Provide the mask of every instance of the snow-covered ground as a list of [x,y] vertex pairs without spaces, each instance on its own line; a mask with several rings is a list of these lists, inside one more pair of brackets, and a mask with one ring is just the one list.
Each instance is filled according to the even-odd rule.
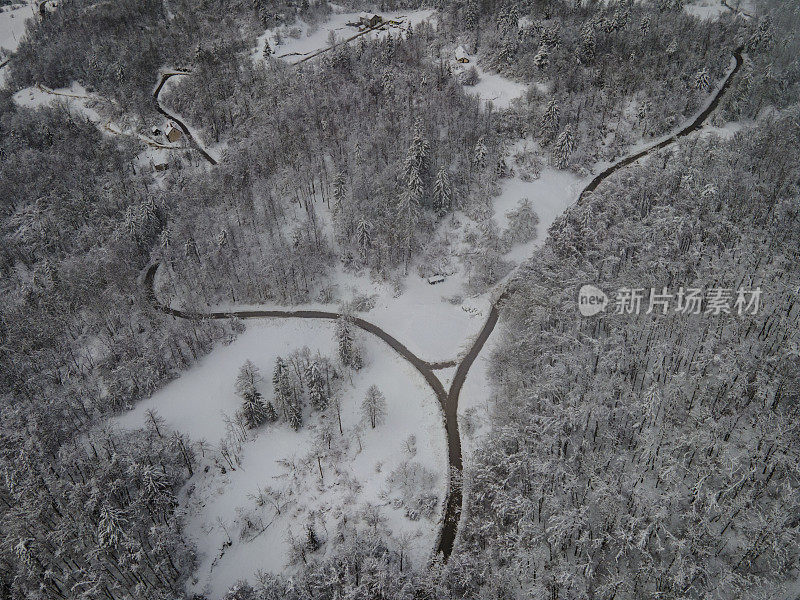
[[11,52],[15,51],[19,44],[25,32],[25,23],[27,19],[36,16],[36,10],[35,3],[31,2],[21,2],[0,8],[0,47],[6,51]]
[[723,5],[720,0],[692,0],[684,6],[686,12],[701,19],[707,19],[711,20],[716,19],[721,15],[728,12],[732,9],[737,12],[741,12],[749,14],[753,14],[753,6],[751,1],[747,0],[727,0],[727,6]]
[[[258,59],[263,55],[264,43],[268,40],[274,56],[293,64],[308,56],[330,47],[330,35],[334,35],[336,45],[358,34],[359,28],[347,24],[359,22],[359,12],[346,12],[342,7],[332,4],[334,11],[327,21],[312,26],[300,19],[291,25],[283,25],[268,30],[258,38],[256,47],[253,51],[253,56]],[[415,27],[420,23],[431,19],[436,12],[431,9],[419,9],[415,10],[404,10],[379,13],[385,23],[383,27],[367,32],[362,37],[366,39],[378,39],[389,34],[396,35],[404,33],[410,24]]]
[[470,63],[458,63],[453,55],[451,61],[451,67],[456,74],[460,73],[474,67],[479,77],[477,84],[463,87],[467,94],[475,95],[485,102],[491,102],[496,109],[504,110],[510,107],[513,101],[525,95],[528,86],[498,74],[486,70],[478,64],[478,56],[466,54],[464,56]]
[[479,80],[477,84],[469,87],[465,87],[465,91],[470,94],[474,94],[486,102],[491,102],[497,109],[505,109],[509,107],[513,101],[523,96],[527,90],[527,86],[495,73],[487,72],[479,66],[475,66],[479,76]]
[[[142,425],[147,410],[154,408],[167,424],[196,440],[205,439],[210,444],[204,462],[211,465],[207,473],[200,468],[181,494],[181,502],[187,513],[187,532],[200,548],[200,566],[189,583],[189,593],[206,593],[214,600],[241,577],[254,581],[256,571],[285,571],[289,555],[290,537],[303,540],[309,523],[325,544],[308,558],[320,557],[330,548],[342,515],[354,524],[366,504],[376,505],[387,522],[383,528],[395,537],[409,537],[407,553],[414,565],[424,564],[435,546],[447,480],[447,449],[442,414],[436,398],[419,374],[380,340],[361,331],[356,338],[365,351],[366,367],[345,380],[341,394],[343,437],[339,435],[338,424],[334,425],[334,449],[341,438],[348,441],[338,461],[322,453],[322,481],[312,449],[322,421],[318,413],[305,412],[306,424],[296,433],[283,422],[264,426],[241,448],[241,466],[223,473],[213,459],[219,440],[226,435],[225,415],[233,415],[240,403],[233,390],[237,371],[248,358],[259,368],[264,381],[259,388],[267,401],[273,397],[270,381],[275,359],[304,346],[324,356],[335,357],[334,325],[330,322],[291,320],[249,321],[247,331],[229,346],[219,347],[181,377],[115,421],[124,428]],[[419,464],[435,476],[426,491],[435,495],[439,503],[434,517],[411,521],[398,505],[399,488],[386,480],[402,464]],[[376,384],[387,398],[387,422],[374,430],[363,424],[359,407],[369,385]],[[281,515],[270,502],[258,507],[254,496],[270,488],[278,492]],[[412,456],[405,443],[413,435],[416,439],[416,453]]]
[[[34,86],[23,89],[14,94],[13,99],[17,105],[30,108],[37,108],[58,103],[67,106],[75,114],[79,114],[97,125],[101,126],[104,130],[109,121],[101,116],[97,110],[98,99],[87,92],[85,88],[74,81],[69,88],[51,89],[41,86]],[[110,136],[113,132],[106,130]]]
[[[17,48],[25,32],[25,24],[26,20],[36,16],[36,4],[32,2],[23,2],[0,8],[0,65],[4,62],[8,53],[14,52]],[[0,86],[4,84],[5,70],[3,67],[0,71]]]
[[[294,309],[337,310],[342,303],[347,303],[360,296],[372,296],[375,307],[360,316],[379,326],[406,346],[421,359],[433,362],[454,360],[468,350],[486,320],[493,298],[491,290],[475,296],[465,292],[465,274],[459,260],[454,258],[452,262],[453,270],[442,283],[432,285],[417,273],[418,258],[412,264],[408,275],[401,279],[400,295],[391,282],[375,281],[366,273],[351,273],[337,266],[329,282],[336,287],[337,301],[334,305],[315,302],[290,307]],[[513,246],[504,258],[518,264],[528,258],[536,247],[542,243],[551,224],[577,197],[585,181],[566,171],[545,168],[539,178],[525,181],[518,175],[501,180],[500,194],[492,199],[495,219],[502,231],[508,223],[507,214],[516,208],[521,199],[528,198],[540,219],[535,240]],[[476,225],[460,212],[456,220],[461,223],[453,229],[448,218],[441,224],[436,236],[456,238],[462,235],[467,225]],[[251,305],[220,303],[213,310],[284,309],[288,307],[272,304]],[[330,224],[330,217],[321,205],[320,215],[327,228]],[[165,301],[170,300],[162,293],[160,297]],[[181,303],[172,301],[177,308]]]
[[153,169],[155,164],[170,162],[175,152],[184,148],[183,142],[171,143],[162,136],[145,135],[127,126],[121,125],[103,116],[101,112],[103,106],[108,107],[111,101],[96,94],[89,93],[81,84],[73,82],[69,88],[52,89],[42,86],[34,86],[22,89],[13,96],[13,100],[20,106],[35,108],[57,104],[64,106],[75,116],[86,119],[96,125],[105,135],[135,137],[143,144],[144,148],[136,162],[138,167],[144,169]]

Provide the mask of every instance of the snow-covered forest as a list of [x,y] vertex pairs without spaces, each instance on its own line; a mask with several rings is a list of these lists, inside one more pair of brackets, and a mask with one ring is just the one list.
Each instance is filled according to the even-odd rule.
[[302,0],[0,0],[0,600],[524,599],[798,599],[800,590],[800,8],[784,0],[444,0],[432,3]]

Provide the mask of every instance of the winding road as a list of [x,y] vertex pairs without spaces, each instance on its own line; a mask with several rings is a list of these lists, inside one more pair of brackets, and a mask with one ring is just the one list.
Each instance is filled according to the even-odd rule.
[[[493,303],[487,320],[468,351],[460,360],[431,363],[419,358],[397,339],[376,325],[358,317],[352,318],[355,325],[381,339],[417,369],[434,392],[444,413],[448,447],[450,479],[441,533],[437,546],[437,553],[441,553],[445,561],[449,558],[455,542],[463,499],[460,483],[462,456],[457,414],[459,397],[469,371],[498,322],[500,305],[513,292],[507,287]],[[700,129],[717,106],[743,64],[742,47],[732,52],[736,63],[705,109],[691,122],[672,135],[618,161],[593,178],[582,190],[576,200],[579,204],[609,176],[653,152],[675,143],[680,139]],[[211,319],[295,318],[335,320],[341,317],[341,313],[315,310],[239,310],[220,312],[195,312],[176,309],[160,303],[155,292],[155,276],[160,264],[154,264],[147,271],[144,280],[145,289],[151,303],[159,310],[174,317],[194,320]],[[164,84],[171,76],[184,73],[166,73],[153,94],[158,111],[179,125],[193,146],[213,165],[217,162],[199,146],[185,125],[159,105],[158,96]],[[446,390],[434,371],[457,365],[456,373],[449,390]]]
[[154,104],[157,111],[168,119],[178,125],[192,148],[196,150],[212,165],[218,165],[217,160],[210,155],[198,142],[194,137],[189,129],[182,120],[166,111],[161,105],[159,99],[160,94],[164,86],[169,79],[176,76],[191,74],[186,71],[172,71],[170,72],[162,73],[160,80],[153,93]]

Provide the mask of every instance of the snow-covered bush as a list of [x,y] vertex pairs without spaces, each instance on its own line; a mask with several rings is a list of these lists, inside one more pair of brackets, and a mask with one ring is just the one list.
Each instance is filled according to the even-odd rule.
[[426,467],[420,463],[409,459],[401,464],[389,474],[386,481],[392,494],[398,494],[394,497],[400,501],[400,505],[404,508],[406,516],[412,520],[416,520],[421,517],[432,518],[435,514],[438,503],[437,497],[428,491],[434,488],[436,480],[436,475]]
[[508,245],[528,242],[534,240],[537,235],[537,227],[539,223],[539,218],[528,198],[523,198],[519,200],[517,207],[508,213],[508,224],[506,229],[503,234],[503,240]]

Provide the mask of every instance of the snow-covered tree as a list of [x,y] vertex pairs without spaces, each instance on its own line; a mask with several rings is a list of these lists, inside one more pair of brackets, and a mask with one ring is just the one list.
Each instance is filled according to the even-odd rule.
[[306,543],[307,547],[310,552],[315,552],[320,548],[321,544],[318,537],[315,532],[312,525],[306,525]]
[[339,358],[342,364],[357,370],[363,365],[360,350],[355,342],[352,320],[348,315],[343,315],[337,320],[336,331]]
[[535,67],[541,70],[546,69],[549,64],[550,57],[546,46],[542,45],[539,49],[535,55],[533,59],[533,63]]
[[546,107],[542,117],[541,125],[544,136],[547,140],[552,140],[558,130],[560,122],[560,112],[557,104],[555,98],[551,98]]
[[371,225],[364,219],[360,219],[356,227],[356,242],[362,263],[367,264],[368,252],[372,244],[371,231]]
[[486,168],[488,151],[485,141],[485,137],[481,136],[474,147],[473,156],[473,162],[479,170],[483,170]]
[[373,429],[384,422],[387,412],[387,404],[384,396],[376,385],[371,385],[368,389],[364,399],[361,405],[362,414],[365,420],[368,421]]
[[710,89],[711,85],[710,76],[709,72],[707,68],[702,68],[695,74],[693,84],[694,89],[698,90],[702,92],[706,92]]
[[251,585],[246,581],[239,581],[231,587],[227,593],[223,596],[222,600],[258,600],[259,597]]
[[539,218],[528,198],[522,198],[515,209],[508,213],[508,226],[504,235],[507,242],[511,244],[528,242],[536,238]]
[[415,122],[412,141],[407,152],[403,167],[405,183],[405,189],[415,196],[418,203],[422,203],[425,195],[425,191],[429,174],[429,145],[423,134],[423,127],[421,119]]
[[433,203],[434,209],[440,216],[449,212],[452,208],[453,193],[447,169],[443,166],[438,170],[433,190]]
[[118,546],[125,536],[126,517],[124,511],[113,507],[103,503],[100,513],[100,518],[98,524],[98,543],[103,547],[109,547],[114,548]]
[[324,410],[327,406],[329,402],[329,392],[327,383],[325,377],[319,367],[317,361],[312,360],[309,364],[305,371],[306,387],[307,388],[311,405],[316,410]]
[[345,174],[342,170],[338,170],[333,181],[333,200],[334,198],[333,211],[334,215],[338,215],[342,212],[344,205],[346,190],[346,181]]
[[257,428],[265,422],[276,420],[277,415],[271,403],[266,403],[262,395],[257,388],[262,379],[257,368],[251,361],[247,360],[240,369],[235,382],[236,393],[242,400],[240,411],[247,427],[251,429]]
[[238,372],[235,382],[235,389],[236,393],[240,398],[245,399],[255,396],[258,392],[257,387],[262,380],[258,369],[250,360],[246,360]]
[[553,158],[556,166],[563,169],[567,166],[569,158],[574,150],[575,145],[575,141],[571,126],[567,125],[557,139],[553,149]]
[[578,54],[580,60],[585,63],[591,62],[595,56],[595,51],[597,43],[595,29],[591,24],[587,24],[582,29],[580,35],[580,44]]
[[402,249],[405,272],[407,273],[415,242],[415,236],[420,218],[420,196],[412,189],[406,189],[401,192],[396,205],[397,232],[396,233],[398,241]]
[[298,430],[302,424],[302,399],[292,381],[288,366],[284,360],[280,356],[276,358],[275,367],[272,380],[275,400],[284,417],[293,429]]

